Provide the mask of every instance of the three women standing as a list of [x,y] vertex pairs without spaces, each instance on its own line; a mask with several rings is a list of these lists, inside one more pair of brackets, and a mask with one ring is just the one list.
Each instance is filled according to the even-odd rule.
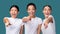
[[46,5],[43,7],[43,11],[45,18],[42,23],[42,19],[38,17],[35,15],[36,11],[36,5],[33,3],[29,3],[27,6],[27,8],[28,16],[27,16],[22,19],[17,18],[18,13],[19,9],[19,7],[15,5],[12,5],[10,9],[10,13],[11,17],[5,17],[4,20],[6,27],[6,34],[22,34],[23,30],[23,24],[25,27],[25,34],[40,34],[41,30],[42,32],[42,34],[56,34],[55,31],[55,22],[54,18],[51,14],[52,8],[50,5]]

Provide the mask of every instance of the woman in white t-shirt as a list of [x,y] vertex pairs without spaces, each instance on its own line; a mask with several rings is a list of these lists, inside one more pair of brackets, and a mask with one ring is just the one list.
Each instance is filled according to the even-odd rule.
[[19,7],[16,5],[12,5],[10,8],[10,13],[11,17],[6,17],[5,16],[4,21],[6,28],[6,34],[21,34],[19,33],[23,34],[22,33],[20,30],[22,26],[22,20],[17,18],[17,16],[19,12]]
[[42,28],[41,26],[42,34],[56,34],[55,29],[55,22],[54,18],[51,14],[52,10],[52,7],[50,5],[46,5],[43,7],[43,11],[45,18],[43,21]]
[[35,16],[36,8],[35,4],[33,3],[29,3],[27,6],[27,8],[28,16],[23,18],[23,22],[25,22],[25,34],[40,34],[41,27],[42,21],[42,19],[38,17]]

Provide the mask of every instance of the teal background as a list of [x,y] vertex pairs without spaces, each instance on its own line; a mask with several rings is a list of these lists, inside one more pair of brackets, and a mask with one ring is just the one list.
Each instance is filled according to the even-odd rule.
[[36,4],[37,9],[36,12],[36,16],[37,16],[43,19],[44,17],[43,12],[42,14],[42,10],[43,6],[47,4],[51,5],[53,10],[52,11],[52,15],[54,16],[56,23],[56,34],[60,34],[60,0],[0,0],[0,34],[5,34],[6,33],[5,28],[5,26],[3,22],[3,18],[5,17],[9,17],[10,16],[9,11],[10,6],[14,4],[19,6],[20,11],[19,12],[18,16],[19,18],[23,18],[23,17],[28,15],[26,9],[27,4],[31,2]]

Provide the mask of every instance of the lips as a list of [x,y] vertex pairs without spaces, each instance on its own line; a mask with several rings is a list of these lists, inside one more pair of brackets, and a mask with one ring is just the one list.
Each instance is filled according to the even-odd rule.
[[11,15],[15,15],[17,14],[13,14]]
[[49,13],[46,13],[46,15],[49,15]]

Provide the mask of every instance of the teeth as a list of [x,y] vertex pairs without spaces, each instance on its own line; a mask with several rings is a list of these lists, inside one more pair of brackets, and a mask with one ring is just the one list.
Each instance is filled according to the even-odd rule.
[[11,15],[15,15],[17,14],[13,14]]

